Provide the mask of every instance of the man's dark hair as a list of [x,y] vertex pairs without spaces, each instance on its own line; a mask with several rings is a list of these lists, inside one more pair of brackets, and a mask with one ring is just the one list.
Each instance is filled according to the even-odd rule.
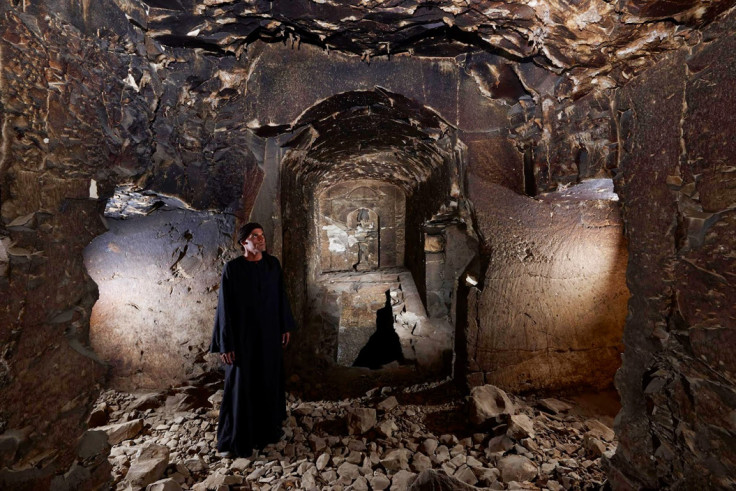
[[238,243],[241,243],[248,238],[252,231],[259,228],[263,230],[263,227],[259,224],[255,222],[251,222],[246,224],[239,229],[238,236]]

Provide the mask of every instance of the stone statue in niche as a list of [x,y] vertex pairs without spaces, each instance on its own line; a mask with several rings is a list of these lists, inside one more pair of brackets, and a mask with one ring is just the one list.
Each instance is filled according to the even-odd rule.
[[353,271],[362,272],[403,265],[405,197],[402,191],[394,185],[378,181],[368,180],[338,182],[320,193],[318,200],[319,255],[322,273],[342,271]]
[[361,271],[374,270],[379,268],[379,242],[380,235],[379,218],[376,212],[367,208],[362,207],[349,213],[347,219],[348,233],[355,239],[350,246],[349,252],[356,260],[352,265],[353,271]]

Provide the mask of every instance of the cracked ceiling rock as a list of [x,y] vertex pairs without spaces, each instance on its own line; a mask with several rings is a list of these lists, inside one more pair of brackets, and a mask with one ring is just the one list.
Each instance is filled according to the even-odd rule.
[[482,50],[519,60],[530,60],[558,73],[574,70],[574,78],[563,88],[571,95],[586,93],[593,89],[619,85],[647,65],[654,54],[679,48],[687,42],[693,27],[700,27],[734,5],[736,1],[704,2],[694,0],[679,2],[656,1],[643,4],[629,0],[606,2],[602,0],[584,0],[576,4],[555,0],[527,0],[517,3],[493,1],[442,1],[429,5],[416,1],[401,2],[401,6],[373,1],[352,5],[326,1],[298,0],[277,3],[255,0],[244,2],[209,0],[196,2],[190,7],[153,0],[143,0],[148,7],[148,18],[142,19],[138,9],[134,24],[147,26],[149,36],[166,45],[198,47],[217,53],[242,53],[244,47],[257,39],[283,42],[295,49],[303,42],[360,56],[369,63],[371,57],[406,53],[420,55],[452,57],[464,52]]

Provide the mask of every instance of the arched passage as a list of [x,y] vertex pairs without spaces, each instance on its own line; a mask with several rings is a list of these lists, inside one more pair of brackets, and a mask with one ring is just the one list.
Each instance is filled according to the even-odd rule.
[[463,192],[463,144],[458,140],[455,129],[432,110],[400,95],[378,88],[370,91],[355,91],[335,95],[306,110],[292,127],[293,135],[283,146],[288,149],[281,163],[282,255],[294,309],[303,319],[303,355],[327,365],[350,365],[376,328],[376,312],[385,306],[387,291],[394,308],[395,326],[401,340],[404,360],[423,371],[435,373],[450,369],[454,338],[449,305],[436,309],[437,298],[452,299],[454,282],[443,285],[448,291],[439,295],[433,289],[445,272],[427,258],[434,250],[427,251],[447,226],[464,222],[468,218]]

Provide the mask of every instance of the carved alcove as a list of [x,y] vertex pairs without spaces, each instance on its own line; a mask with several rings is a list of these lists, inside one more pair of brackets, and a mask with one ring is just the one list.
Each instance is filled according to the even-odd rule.
[[[283,234],[282,261],[295,312],[303,312],[303,326],[299,334],[305,348],[291,363],[308,370],[320,363],[327,367],[377,368],[381,373],[422,375],[449,373],[455,329],[447,315],[433,319],[425,307],[426,283],[424,224],[461,196],[465,147],[452,128],[434,110],[407,97],[378,88],[368,91],[348,91],[320,101],[303,112],[283,148],[281,184]],[[394,353],[392,358],[380,356],[360,364],[360,353],[376,346],[381,354]]]
[[[376,330],[376,312],[385,304],[387,296],[386,291],[397,288],[396,275],[404,260],[405,194],[397,186],[376,180],[351,180],[332,185],[319,194],[317,201],[318,212],[317,216],[320,268],[329,296],[335,297],[337,338],[335,358],[338,364],[348,366],[353,364],[361,351]],[[401,350],[396,338],[397,348]]]
[[397,186],[374,180],[356,180],[336,184],[328,188],[318,196],[318,229],[321,269],[323,273],[342,271],[369,271],[403,265],[404,254],[405,200],[403,192]]

